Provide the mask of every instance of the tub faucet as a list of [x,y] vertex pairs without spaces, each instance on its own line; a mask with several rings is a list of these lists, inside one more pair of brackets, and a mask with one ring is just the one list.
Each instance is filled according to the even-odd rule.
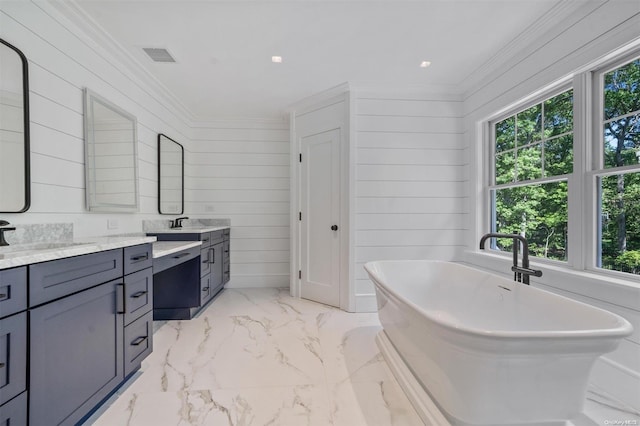
[[[480,240],[479,249],[484,250],[486,239],[495,238],[507,238],[513,240],[513,265],[511,269],[514,273],[514,280],[529,285],[530,283],[530,274],[538,277],[542,276],[542,271],[529,268],[529,254],[528,243],[525,237],[517,234],[488,233],[482,236]],[[522,266],[518,266],[518,251],[519,243],[522,243]]]
[[14,227],[8,227],[6,226],[11,224],[10,223],[4,220],[0,220],[0,246],[8,246],[9,244],[5,239],[4,232],[9,231],[13,231],[17,229]]
[[182,228],[182,221],[185,220],[190,219],[187,217],[179,217],[174,220],[170,220],[170,228]]

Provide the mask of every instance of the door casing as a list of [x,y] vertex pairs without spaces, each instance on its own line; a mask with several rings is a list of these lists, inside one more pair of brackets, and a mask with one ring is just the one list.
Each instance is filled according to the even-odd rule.
[[[301,171],[299,158],[301,151],[300,140],[305,135],[318,133],[337,128],[341,128],[340,203],[340,230],[341,234],[340,249],[340,309],[351,312],[356,312],[354,278],[355,230],[352,225],[355,221],[355,130],[350,118],[355,117],[355,99],[347,83],[313,97],[304,100],[293,106],[290,112],[290,223],[290,292],[293,297],[301,297],[301,281],[299,277],[301,254],[301,230],[299,216],[301,209]],[[331,108],[340,110],[339,114],[326,114]]]

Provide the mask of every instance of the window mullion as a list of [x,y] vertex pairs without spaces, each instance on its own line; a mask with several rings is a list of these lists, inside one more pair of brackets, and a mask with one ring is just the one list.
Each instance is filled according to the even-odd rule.
[[574,110],[574,126],[573,151],[574,157],[573,172],[568,181],[568,217],[572,219],[568,220],[568,263],[576,269],[583,270],[589,265],[593,264],[592,256],[594,243],[593,233],[590,229],[594,219],[593,194],[584,190],[589,187],[587,173],[590,169],[591,147],[591,90],[591,73],[582,73],[575,76],[573,80]]

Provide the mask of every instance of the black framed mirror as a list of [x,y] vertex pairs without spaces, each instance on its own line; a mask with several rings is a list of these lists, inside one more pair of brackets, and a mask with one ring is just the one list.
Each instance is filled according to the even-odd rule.
[[163,134],[158,134],[158,210],[160,214],[180,214],[184,213],[184,149],[182,145],[174,140]]
[[28,62],[24,54],[14,46],[0,38],[0,213],[20,213],[29,210],[31,200],[30,173],[29,94],[28,81]]

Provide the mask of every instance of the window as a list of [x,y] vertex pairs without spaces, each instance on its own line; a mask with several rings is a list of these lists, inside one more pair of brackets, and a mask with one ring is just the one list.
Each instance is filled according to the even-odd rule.
[[599,132],[597,140],[598,150],[596,172],[598,197],[597,214],[599,221],[597,241],[596,267],[640,275],[640,85],[640,59],[635,59],[609,69],[598,72],[595,81],[599,99],[597,112]]
[[[607,64],[601,68],[575,75],[573,86],[557,89],[489,122],[491,151],[490,155],[489,208],[491,232],[516,233],[527,237],[532,256],[559,261],[568,261],[567,266],[578,268],[608,270],[640,276],[640,55],[636,54]],[[493,241],[493,249],[510,252],[512,241]]]
[[[531,255],[558,260],[566,260],[568,219],[568,176],[573,170],[573,91],[569,89],[533,105],[522,111],[492,123],[494,154],[494,170],[491,189],[492,223],[492,232],[523,234],[528,239]],[[492,247],[504,251],[511,251],[512,240],[499,240]]]

